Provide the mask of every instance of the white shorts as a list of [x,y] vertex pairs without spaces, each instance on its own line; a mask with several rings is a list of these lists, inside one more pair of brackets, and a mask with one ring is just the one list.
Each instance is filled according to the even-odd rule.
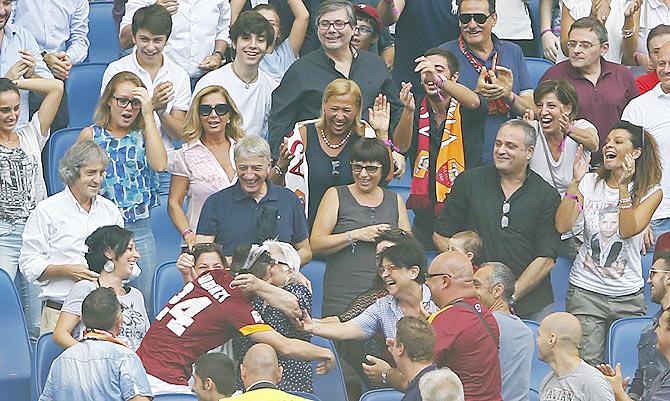
[[162,394],[172,394],[176,393],[181,394],[193,394],[190,386],[186,385],[177,385],[166,382],[149,374],[147,374],[148,381],[154,396]]

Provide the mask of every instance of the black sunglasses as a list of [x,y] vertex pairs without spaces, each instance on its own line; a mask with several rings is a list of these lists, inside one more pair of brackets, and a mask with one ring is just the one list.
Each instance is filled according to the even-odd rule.
[[213,109],[218,116],[222,116],[227,114],[233,109],[227,104],[217,104],[213,106],[209,105],[202,104],[198,106],[198,112],[202,117],[209,116]]
[[484,24],[486,21],[492,14],[487,15],[482,13],[462,13],[464,14],[459,14],[458,19],[461,24],[465,25],[469,23],[470,21],[474,19],[474,21],[478,24]]

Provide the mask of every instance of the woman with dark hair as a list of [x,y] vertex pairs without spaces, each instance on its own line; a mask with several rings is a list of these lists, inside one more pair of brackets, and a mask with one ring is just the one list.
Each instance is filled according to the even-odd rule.
[[619,121],[610,132],[603,148],[604,163],[594,173],[587,173],[589,168],[589,157],[585,156],[582,144],[578,149],[573,169],[573,178],[557,211],[555,222],[557,230],[562,233],[569,231],[581,214],[584,218],[584,241],[575,259],[570,273],[566,309],[580,319],[584,333],[581,347],[581,358],[593,365],[604,362],[606,340],[610,323],[619,318],[645,315],[646,307],[643,292],[644,283],[640,252],[643,245],[643,231],[648,225],[652,215],[660,203],[663,195],[660,187],[661,169],[656,141],[640,127],[625,121]]
[[371,288],[377,274],[375,254],[375,239],[383,232],[391,228],[399,227],[411,231],[403,199],[397,194],[379,186],[382,179],[386,177],[391,168],[388,148],[380,140],[372,138],[359,139],[352,149],[350,165],[354,180],[353,184],[329,188],[324,195],[318,210],[310,239],[313,254],[327,256],[327,263],[324,281],[324,315],[336,315],[342,312],[356,296]]
[[81,309],[84,298],[95,289],[101,287],[109,287],[114,290],[122,307],[123,319],[123,327],[119,337],[126,342],[128,346],[134,350],[138,348],[150,324],[145,308],[144,297],[139,290],[124,285],[129,279],[138,274],[137,260],[141,257],[135,246],[132,232],[117,226],[103,226],[94,231],[86,240],[88,251],[85,256],[89,269],[100,274],[99,278],[95,281],[82,280],[74,284],[64,303],[53,334],[55,342],[63,348],[68,348],[76,344],[81,337],[84,327],[81,321]]
[[133,232],[138,249],[144,257],[143,261],[144,274],[134,283],[140,291],[148,297],[151,293],[151,284],[156,266],[155,241],[151,228],[150,218],[150,210],[159,205],[159,182],[157,173],[165,170],[167,163],[167,154],[156,125],[151,97],[142,81],[133,72],[119,72],[113,76],[105,88],[98,103],[94,116],[94,124],[81,131],[78,141],[92,140],[108,153],[110,161],[101,189],[101,195],[113,201],[121,209],[125,228]]

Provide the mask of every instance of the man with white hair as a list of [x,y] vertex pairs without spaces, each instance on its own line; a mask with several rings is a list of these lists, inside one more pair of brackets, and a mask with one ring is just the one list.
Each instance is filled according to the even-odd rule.
[[423,376],[419,383],[419,387],[423,401],[465,401],[463,386],[458,376],[450,368],[443,368],[428,373]]

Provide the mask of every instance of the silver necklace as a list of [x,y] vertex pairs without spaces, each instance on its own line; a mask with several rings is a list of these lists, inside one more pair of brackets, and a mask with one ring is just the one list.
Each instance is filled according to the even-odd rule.
[[253,83],[258,77],[258,72],[255,77],[248,81],[248,82],[243,79],[235,70],[234,66],[231,65],[231,69],[235,76],[242,81],[245,85],[245,89],[249,89],[252,82]]
[[6,140],[4,142],[3,146],[8,147],[11,143],[13,138],[11,132],[10,134]]
[[347,142],[351,135],[351,131],[347,134],[341,142],[337,144],[331,144],[323,130],[320,130],[320,131],[322,138],[328,147],[332,149],[337,149],[341,147]]

